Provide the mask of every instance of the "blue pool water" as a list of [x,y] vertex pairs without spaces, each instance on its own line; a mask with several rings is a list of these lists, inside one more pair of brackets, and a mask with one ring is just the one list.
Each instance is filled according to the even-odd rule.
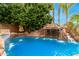
[[8,44],[6,46],[6,52],[8,56],[71,56],[77,54],[79,54],[79,43],[77,42],[78,43],[66,42],[62,41],[51,38],[45,38],[31,37],[18,37],[8,40]]

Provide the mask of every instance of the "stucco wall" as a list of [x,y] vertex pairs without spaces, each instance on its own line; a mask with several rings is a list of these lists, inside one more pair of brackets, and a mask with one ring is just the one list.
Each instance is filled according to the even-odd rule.
[[9,24],[0,24],[0,29],[8,29],[12,32],[18,32],[19,29],[18,26],[13,25]]

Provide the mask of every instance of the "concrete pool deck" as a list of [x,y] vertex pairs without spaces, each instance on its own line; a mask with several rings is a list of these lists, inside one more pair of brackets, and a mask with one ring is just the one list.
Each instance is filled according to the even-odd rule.
[[4,46],[3,48],[4,43],[3,39],[0,39],[0,55],[1,57],[4,52]]

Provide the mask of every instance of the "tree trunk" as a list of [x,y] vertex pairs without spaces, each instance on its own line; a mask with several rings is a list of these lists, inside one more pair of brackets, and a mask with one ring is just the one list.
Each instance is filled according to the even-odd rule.
[[60,27],[60,6],[59,4],[58,13],[58,23]]
[[55,23],[54,22],[54,8],[53,10],[53,16],[52,21],[53,27]]
[[68,10],[67,8],[66,17],[66,25],[68,22]]
[[78,19],[76,15],[77,23],[78,26]]
[[24,32],[23,26],[20,26],[19,24],[19,32]]
[[68,15],[66,15],[66,25],[68,22]]

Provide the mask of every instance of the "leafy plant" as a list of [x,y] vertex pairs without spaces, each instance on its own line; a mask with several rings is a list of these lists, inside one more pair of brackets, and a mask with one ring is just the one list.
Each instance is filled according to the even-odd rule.
[[19,26],[23,26],[23,27],[25,30],[26,31],[30,32],[38,29],[42,27],[43,27],[43,25],[47,24],[45,23],[50,23],[52,21],[52,17],[48,15],[48,14],[52,7],[53,8],[53,6],[52,6],[53,4],[42,4],[38,3],[40,4],[36,3],[30,3],[26,4],[22,3],[24,4],[0,4],[0,23],[11,24],[13,24]]

